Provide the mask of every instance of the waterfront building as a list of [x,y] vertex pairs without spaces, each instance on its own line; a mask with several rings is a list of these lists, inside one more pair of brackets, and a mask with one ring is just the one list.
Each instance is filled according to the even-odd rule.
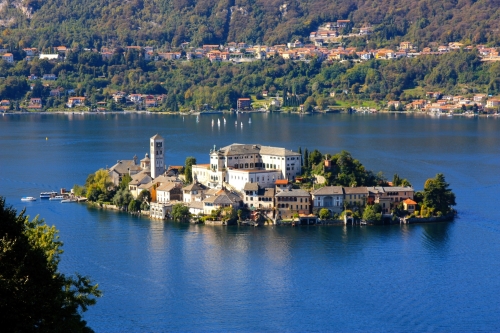
[[237,143],[218,149],[214,148],[210,150],[210,164],[192,165],[193,179],[212,188],[221,188],[223,185],[228,184],[237,191],[242,191],[247,182],[253,183],[255,182],[264,187],[272,187],[275,181],[281,179],[293,179],[301,174],[301,154],[282,148],[265,146],[254,144],[235,144]]
[[274,208],[274,204],[275,188],[265,188],[256,183],[246,183],[243,192],[243,201],[246,208],[253,209],[271,210]]
[[223,209],[229,207],[236,209],[240,208],[244,205],[240,196],[224,188],[218,190],[212,195],[203,200],[203,214],[210,215],[214,210]]
[[368,200],[368,195],[369,193],[367,187],[345,187],[343,188],[345,196],[344,199],[347,205],[351,207],[355,206],[360,207],[362,207],[366,205]]
[[294,189],[289,186],[288,190],[281,191],[275,195],[275,202],[277,213],[277,217],[283,219],[292,218],[295,213],[299,214],[308,215],[311,213],[311,194],[305,190],[299,189]]
[[150,148],[151,170],[151,176],[153,179],[163,174],[165,170],[164,149],[164,139],[160,135],[156,134],[156,135],[150,138]]
[[150,205],[150,218],[163,220],[168,218],[171,216],[172,208],[175,203],[170,203],[172,202],[165,203],[151,202]]
[[368,194],[367,201],[368,204],[373,204],[378,203],[382,208],[382,213],[389,214],[391,210],[406,199],[413,199],[414,195],[414,189],[411,187],[387,187],[378,186],[374,187],[367,187]]
[[341,213],[344,209],[344,191],[343,187],[339,186],[326,186],[312,192],[312,199],[315,212],[323,208],[327,209],[333,213]]

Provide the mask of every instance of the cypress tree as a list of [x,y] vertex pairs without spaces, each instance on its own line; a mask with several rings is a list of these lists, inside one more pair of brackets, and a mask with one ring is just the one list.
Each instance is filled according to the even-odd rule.
[[304,152],[304,160],[303,158],[304,162],[303,161],[304,165],[305,168],[309,168],[309,154],[307,148],[306,148]]

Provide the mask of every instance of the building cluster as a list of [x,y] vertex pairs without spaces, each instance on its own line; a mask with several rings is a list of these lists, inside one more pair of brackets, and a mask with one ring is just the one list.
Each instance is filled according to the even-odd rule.
[[[457,42],[452,42],[440,45],[435,43],[418,47],[407,41],[402,41],[397,48],[368,49],[361,51],[353,47],[345,48],[341,46],[343,38],[366,38],[373,33],[374,29],[369,23],[357,28],[353,28],[353,23],[349,20],[338,20],[334,22],[325,23],[309,34],[309,44],[296,40],[285,44],[267,45],[253,45],[243,42],[230,42],[225,45],[213,44],[208,44],[197,47],[190,46],[189,42],[184,42],[177,49],[167,50],[150,46],[126,46],[122,48],[102,47],[101,50],[88,48],[83,51],[99,53],[104,61],[111,60],[120,49],[125,53],[131,51],[137,52],[144,61],[173,60],[186,60],[206,58],[213,62],[222,61],[242,62],[262,60],[277,56],[287,59],[296,60],[305,60],[315,57],[321,60],[335,61],[353,57],[361,60],[378,59],[395,59],[403,57],[413,57],[431,54],[443,54],[456,50],[471,50],[476,47],[483,59],[492,61],[500,60],[498,48],[487,47],[483,45],[467,45]],[[67,55],[72,49],[65,46],[52,47],[48,52],[41,52],[37,49],[28,47],[23,49],[25,56],[24,60],[29,61],[36,57],[54,61],[63,61]],[[10,63],[15,63],[14,55],[6,49],[0,49],[0,54],[3,60]],[[346,26],[353,32],[346,35],[340,34]]]
[[284,148],[245,144],[234,144],[218,149],[214,146],[209,153],[209,163],[192,165],[193,183],[185,186],[179,177],[182,166],[165,167],[165,141],[159,134],[150,138],[150,153],[139,161],[136,155],[132,160],[121,160],[107,170],[114,184],[118,185],[124,176],[128,174],[132,177],[128,187],[135,199],[144,190],[151,192],[150,215],[153,219],[169,219],[174,205],[181,203],[189,208],[190,213],[197,215],[209,215],[214,211],[230,207],[236,209],[246,208],[253,212],[258,211],[269,219],[287,219],[297,214],[302,218],[310,218],[321,209],[326,208],[332,213],[340,213],[348,207],[361,207],[367,204],[379,203],[383,213],[389,214],[394,207],[403,202],[406,210],[412,213],[416,206],[413,200],[414,191],[413,187],[354,187],[326,186],[311,192],[291,186],[293,182],[301,173],[302,155]]
[[419,99],[406,103],[399,101],[389,101],[388,104],[389,109],[400,110],[407,109],[405,110],[422,111],[434,114],[451,114],[459,112],[464,112],[475,113],[480,112],[497,113],[500,108],[500,99],[484,94],[475,94],[468,97],[460,95],[445,95],[440,92],[426,92],[426,99]]

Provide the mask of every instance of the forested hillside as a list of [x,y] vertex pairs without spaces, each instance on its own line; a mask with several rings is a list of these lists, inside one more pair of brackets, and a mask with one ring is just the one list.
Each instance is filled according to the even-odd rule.
[[194,46],[209,43],[225,43],[230,41],[271,44],[287,42],[294,38],[304,39],[321,24],[339,19],[350,19],[353,25],[358,27],[369,23],[376,29],[370,38],[380,44],[405,39],[418,44],[433,42],[467,41],[474,43],[497,43],[500,39],[500,0],[295,0],[130,0],[126,1],[104,0],[0,0],[0,18],[1,44],[17,47],[35,47],[41,49],[57,45],[96,47],[107,45],[137,45],[176,46],[188,40]]

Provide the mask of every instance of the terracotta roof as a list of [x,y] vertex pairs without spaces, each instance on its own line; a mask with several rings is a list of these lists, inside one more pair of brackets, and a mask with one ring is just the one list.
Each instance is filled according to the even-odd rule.
[[418,204],[414,201],[408,198],[409,199],[404,200],[403,202],[410,205],[414,205]]
[[290,182],[286,179],[282,179],[284,180],[276,180],[275,183],[277,185],[286,185]]

